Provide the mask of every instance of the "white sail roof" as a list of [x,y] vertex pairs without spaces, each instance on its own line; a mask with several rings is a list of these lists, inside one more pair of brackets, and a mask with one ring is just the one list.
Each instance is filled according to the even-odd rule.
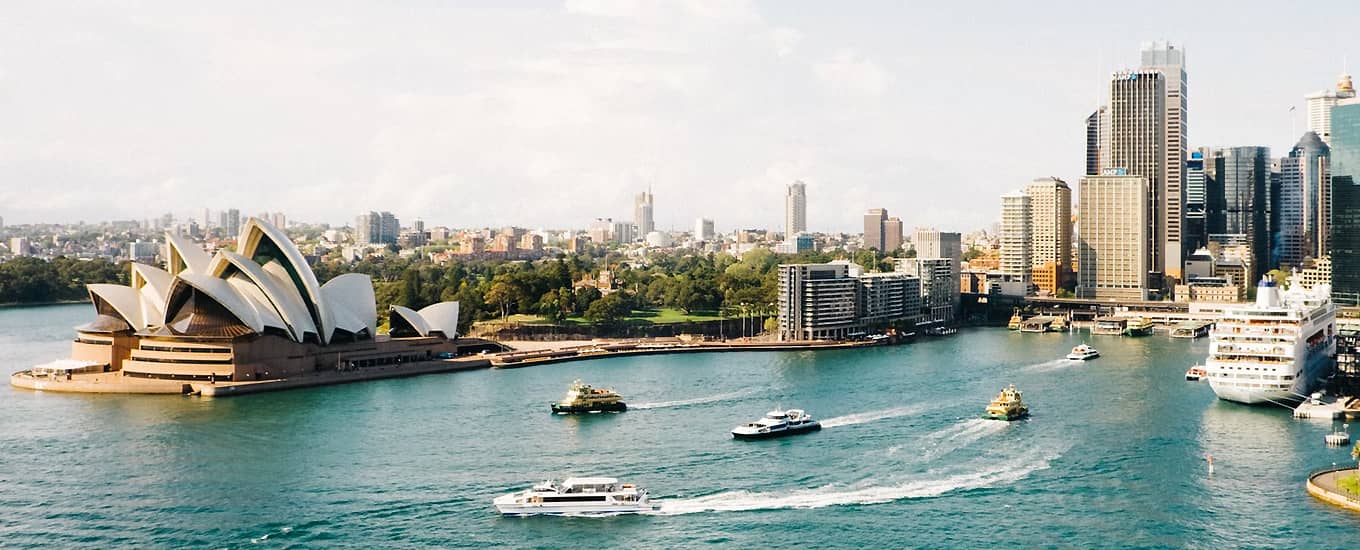
[[137,329],[146,327],[142,311],[141,298],[139,292],[128,286],[111,284],[89,284],[86,289],[91,295],[97,297],[117,312],[124,322]]
[[245,257],[234,252],[221,250],[214,259],[211,275],[222,278],[229,266],[233,266],[260,288],[264,297],[274,308],[283,321],[295,341],[302,341],[308,332],[318,334],[316,327],[297,289],[287,282],[286,273],[280,278],[267,272],[264,268]]
[[459,317],[459,302],[449,301],[434,304],[421,309],[419,313],[429,325],[431,330],[442,332],[446,338],[452,339],[456,337]]
[[428,336],[431,330],[429,325],[420,313],[404,306],[396,305],[391,305],[389,311],[389,316],[393,315],[397,315],[408,324],[421,336]]

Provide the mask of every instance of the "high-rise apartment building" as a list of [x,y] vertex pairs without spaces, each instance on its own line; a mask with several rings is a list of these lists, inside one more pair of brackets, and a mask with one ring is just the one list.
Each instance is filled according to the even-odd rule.
[[789,239],[798,233],[807,231],[806,210],[806,185],[801,181],[797,181],[787,186],[785,201],[785,238]]
[[[918,258],[943,258],[948,260],[950,284],[943,281],[938,284],[934,284],[932,288],[948,287],[953,289],[946,293],[948,304],[955,308],[960,304],[962,247],[960,232],[942,232],[932,228],[917,228],[913,235],[913,241]],[[923,289],[932,284],[927,281],[927,276],[916,272],[912,272],[921,277]],[[943,320],[944,316],[936,314],[934,318]],[[947,321],[952,322],[952,309]],[[937,290],[938,293],[946,290]]]
[[[1068,283],[1071,270],[1072,223],[1071,190],[1065,181],[1054,177],[1034,179],[1023,191],[1029,199],[1029,281],[1041,290],[1053,295]],[[1003,232],[1005,228],[1004,201],[1003,203]]]
[[1337,104],[1339,100],[1355,97],[1355,92],[1350,75],[1342,74],[1338,79],[1336,91],[1322,90],[1305,96],[1308,130],[1317,134],[1324,143],[1330,143],[1332,128],[1332,110]]
[[356,216],[354,235],[355,243],[361,245],[376,245],[395,244],[400,236],[400,227],[399,220],[390,212],[370,212]]
[[886,209],[878,208],[870,209],[863,216],[864,229],[863,236],[863,247],[867,249],[873,249],[883,252],[889,252],[886,248],[885,227],[888,217]]
[[885,253],[894,251],[902,247],[904,238],[903,231],[903,224],[901,219],[896,217],[889,217],[884,222],[883,228],[884,238],[884,251]]
[[1159,270],[1171,277],[1178,279],[1182,277],[1182,259],[1190,252],[1183,241],[1184,170],[1187,153],[1187,95],[1188,91],[1185,50],[1167,41],[1156,41],[1143,44],[1141,55],[1141,69],[1159,71],[1164,77],[1165,101],[1162,178],[1156,199],[1158,233],[1155,238],[1160,240],[1162,260],[1161,265],[1154,264],[1154,270]]
[[1331,224],[1331,250],[1333,298],[1339,305],[1360,306],[1360,99],[1346,99],[1338,102],[1331,114],[1332,131],[1330,169],[1332,207]]
[[959,275],[951,259],[938,257],[919,257],[913,258],[898,258],[894,260],[894,270],[914,276],[919,279],[922,315],[918,323],[929,325],[953,325],[960,302],[961,286],[959,282]]
[[635,199],[634,225],[637,227],[639,236],[645,236],[655,230],[654,219],[654,198],[651,192],[649,191],[638,194]]
[[1033,236],[1031,229],[1031,206],[1030,197],[1021,190],[1002,195],[1001,230],[1000,270],[1007,281],[1023,283],[1027,292],[1030,284],[1030,247]]
[[694,240],[704,242],[712,241],[715,237],[715,225],[713,219],[703,218],[697,218],[695,221]]
[[1330,194],[1327,179],[1330,149],[1314,131],[1307,131],[1286,157],[1280,158],[1281,172],[1281,187],[1278,202],[1272,212],[1277,212],[1278,228],[1275,245],[1278,249],[1278,263],[1301,267],[1306,257],[1319,258],[1326,255],[1326,234],[1330,210],[1328,206]]
[[225,237],[230,238],[234,238],[239,234],[241,221],[239,209],[233,208],[219,212],[219,222],[218,227],[222,228]]
[[1104,172],[1122,170],[1127,176],[1141,176],[1148,186],[1142,219],[1149,225],[1144,233],[1149,241],[1137,247],[1146,256],[1141,265],[1160,273],[1165,260],[1165,210],[1163,206],[1165,189],[1166,135],[1166,80],[1161,71],[1153,69],[1143,69],[1135,71],[1122,71],[1114,74],[1111,81],[1110,106],[1111,129],[1109,163]]
[[857,288],[855,279],[849,276],[848,264],[798,264],[779,266],[779,340],[809,340],[846,338],[855,325]]
[[1146,250],[1150,242],[1147,204],[1149,191],[1148,178],[1140,175],[1125,175],[1111,169],[1107,175],[1083,177],[1079,185],[1078,214],[1078,297],[1096,299],[1147,300],[1150,257]]

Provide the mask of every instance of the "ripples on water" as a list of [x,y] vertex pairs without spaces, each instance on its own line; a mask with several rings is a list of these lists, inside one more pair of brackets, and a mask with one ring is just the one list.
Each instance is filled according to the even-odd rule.
[[[1331,424],[1293,421],[1286,412],[1217,402],[1206,385],[1181,381],[1185,368],[1201,359],[1206,343],[1164,339],[1090,338],[1105,356],[1085,363],[1058,359],[1086,335],[1022,335],[1001,330],[965,330],[959,335],[894,348],[824,352],[718,354],[616,358],[523,369],[460,373],[215,400],[182,397],[62,395],[0,390],[0,545],[62,547],[536,547],[849,546],[888,547],[1069,546],[1218,547],[1337,546],[1355,535],[1355,517],[1318,504],[1301,491],[1306,470],[1348,460],[1347,450],[1322,446]],[[489,500],[547,477],[613,475],[648,486],[661,508],[657,516],[500,519]],[[63,355],[69,350],[70,327],[86,321],[88,306],[0,311],[0,350],[9,372]],[[636,406],[622,415],[552,416],[547,407],[576,378],[615,388]],[[805,409],[829,429],[771,441],[733,441],[728,431],[776,406]],[[1012,423],[977,419],[987,402],[1009,382],[1023,389],[1033,417]],[[1209,477],[1202,457],[1215,456],[1216,472]]]

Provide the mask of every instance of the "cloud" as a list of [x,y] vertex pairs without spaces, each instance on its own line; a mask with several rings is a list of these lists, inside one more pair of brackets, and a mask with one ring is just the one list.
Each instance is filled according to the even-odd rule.
[[849,50],[845,50],[826,60],[813,64],[813,73],[822,83],[834,90],[869,96],[878,96],[883,94],[891,83],[891,75],[877,63],[861,55]]
[[796,48],[803,38],[803,33],[796,29],[783,27],[773,29],[767,33],[769,39],[777,54],[781,57],[786,57],[793,53]]
[[563,7],[565,13],[601,17],[657,20],[681,15],[705,20],[731,23],[760,21],[760,17],[750,0],[675,0],[664,2],[641,0],[565,0]]

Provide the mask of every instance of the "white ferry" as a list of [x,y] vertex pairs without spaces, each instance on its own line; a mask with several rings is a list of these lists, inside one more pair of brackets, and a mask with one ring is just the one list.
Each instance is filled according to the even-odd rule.
[[735,439],[764,439],[809,432],[821,429],[821,424],[801,409],[782,410],[777,407],[774,411],[770,411],[761,419],[734,428],[731,433]]
[[602,477],[567,478],[559,483],[550,480],[534,485],[531,489],[497,497],[493,502],[497,510],[504,515],[520,516],[539,515],[607,515],[640,513],[654,511],[654,506],[650,504],[647,490],[632,484],[621,484],[616,478]]
[[1314,391],[1331,369],[1335,346],[1335,307],[1330,299],[1330,285],[1319,284],[1308,290],[1303,289],[1294,276],[1290,278],[1290,288],[1282,292],[1268,275],[1258,284],[1255,304],[1225,307],[1222,317],[1211,332],[1211,346],[1205,369],[1212,389],[1220,399],[1252,404],[1298,402]]
[[1086,344],[1081,344],[1071,349],[1073,350],[1065,357],[1069,360],[1082,361],[1092,359],[1100,356],[1099,351],[1092,347]]

